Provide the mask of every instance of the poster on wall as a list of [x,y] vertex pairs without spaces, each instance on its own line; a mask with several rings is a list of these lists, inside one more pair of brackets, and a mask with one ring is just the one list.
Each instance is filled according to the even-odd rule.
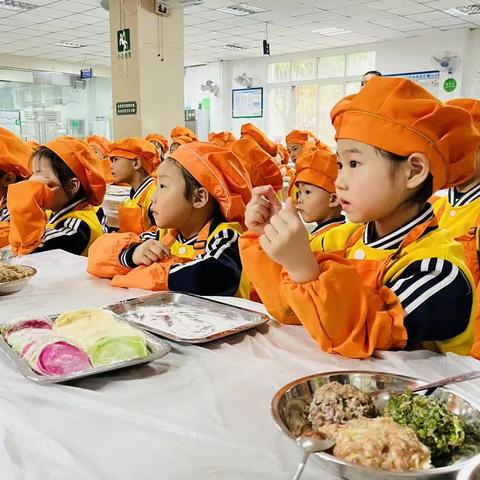
[[383,76],[388,77],[398,77],[407,78],[413,81],[429,91],[429,92],[438,97],[439,92],[439,84],[440,74],[439,70],[432,70],[430,71],[426,71],[412,72],[389,74]]
[[237,89],[232,89],[232,118],[258,118],[263,117],[263,90],[262,86],[257,88]]

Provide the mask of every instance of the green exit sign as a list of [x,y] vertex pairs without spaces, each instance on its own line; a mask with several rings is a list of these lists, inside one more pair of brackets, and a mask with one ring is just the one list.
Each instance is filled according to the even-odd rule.
[[117,49],[118,53],[122,53],[129,52],[131,49],[130,34],[130,29],[126,29],[118,30],[117,33]]
[[128,101],[126,102],[120,102],[116,103],[116,111],[117,115],[133,115],[137,114],[137,102],[135,101]]

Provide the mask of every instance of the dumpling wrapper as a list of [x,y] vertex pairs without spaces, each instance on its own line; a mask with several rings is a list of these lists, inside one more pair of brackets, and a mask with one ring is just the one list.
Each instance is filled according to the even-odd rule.
[[1,332],[7,340],[9,335],[16,331],[27,328],[42,329],[52,329],[52,323],[46,318],[31,318],[27,318],[11,320],[1,325]]
[[73,312],[67,312],[59,316],[54,324],[53,329],[57,334],[72,341],[88,353],[92,365],[97,367],[144,357],[149,354],[143,332],[125,323],[118,322],[111,313],[101,309],[81,309]]
[[9,337],[12,346],[28,363],[33,370],[44,375],[67,375],[87,370],[91,368],[91,364],[87,354],[79,348],[68,341],[60,337],[50,330],[40,329],[25,329],[12,333]]

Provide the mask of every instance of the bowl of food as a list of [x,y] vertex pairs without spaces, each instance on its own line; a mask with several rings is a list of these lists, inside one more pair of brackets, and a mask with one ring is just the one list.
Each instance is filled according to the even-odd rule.
[[23,289],[29,281],[37,272],[35,268],[28,266],[21,265],[1,264],[0,262],[0,296],[17,292]]
[[470,459],[480,452],[480,411],[460,396],[447,389],[438,389],[429,397],[410,393],[409,389],[420,386],[427,382],[409,377],[384,373],[360,371],[342,371],[311,375],[294,381],[279,390],[272,401],[272,413],[275,421],[282,431],[295,440],[307,430],[320,432],[336,442],[331,450],[313,455],[325,469],[341,477],[353,480],[378,479],[441,478],[453,480]]

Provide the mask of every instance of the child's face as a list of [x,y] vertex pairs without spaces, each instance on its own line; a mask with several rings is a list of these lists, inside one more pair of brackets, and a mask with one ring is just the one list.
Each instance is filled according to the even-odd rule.
[[155,192],[152,196],[152,206],[151,210],[154,217],[156,225],[161,228],[173,228],[180,229],[185,226],[191,217],[193,208],[192,203],[185,198],[185,181],[180,169],[172,162],[167,160],[161,163],[157,171],[157,188]]
[[291,143],[293,144],[288,144],[287,147],[291,161],[294,163],[296,163],[297,158],[302,148],[302,145],[298,143]]
[[337,152],[339,172],[335,183],[337,196],[342,208],[351,222],[360,223],[385,219],[397,210],[400,205],[404,202],[407,194],[405,175],[402,175],[404,165],[392,166],[391,161],[385,158],[371,146],[361,142],[341,138],[337,143]]
[[308,223],[325,221],[329,215],[331,206],[331,199],[332,195],[320,187],[307,183],[301,182],[297,183],[298,192],[296,204],[297,211],[300,213],[304,221]]
[[41,183],[53,190],[54,194],[54,198],[52,203],[48,205],[48,209],[56,212],[68,205],[72,196],[64,187],[53,169],[50,161],[44,157],[35,157],[32,167],[33,173],[29,180]]
[[122,157],[111,157],[111,169],[114,180],[117,183],[130,183],[130,182],[135,171],[132,160]]

